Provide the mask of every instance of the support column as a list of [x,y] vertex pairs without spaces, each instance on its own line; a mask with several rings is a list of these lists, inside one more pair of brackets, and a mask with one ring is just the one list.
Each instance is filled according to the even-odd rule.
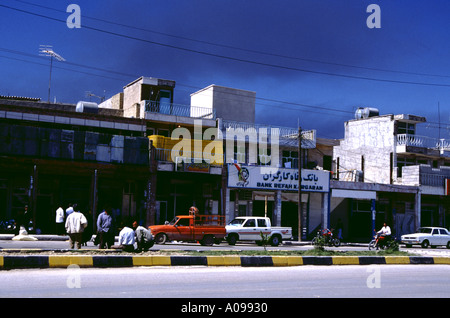
[[[33,172],[31,177],[30,178],[29,200],[29,206],[28,210],[30,211],[31,209],[31,215],[27,216],[32,220],[35,230],[36,229],[37,209],[37,196],[38,176],[38,172],[37,167],[35,164],[33,167]],[[28,224],[25,224],[26,228],[28,228]]]
[[371,202],[371,210],[372,228],[371,236],[368,237],[375,235],[373,234],[376,229],[375,230],[376,222],[376,203],[375,199],[372,199]]
[[305,225],[303,221],[304,213],[303,214],[302,195],[302,189],[301,191],[302,183],[302,166],[303,162],[302,151],[302,137],[301,133],[302,131],[301,127],[298,127],[298,181],[299,179],[298,188],[298,241],[303,241],[301,240],[306,239],[303,234],[303,229]]
[[233,212],[230,208],[230,189],[228,188],[227,187],[224,191],[224,207],[225,223],[227,224],[234,219],[234,209]]
[[153,143],[150,139],[149,150],[149,177],[147,181],[146,194],[146,218],[145,223],[146,227],[151,225],[155,225],[156,215],[156,193],[157,171],[157,163],[154,158],[155,154],[155,148],[153,147]]
[[281,190],[276,190],[274,199],[275,207],[274,211],[275,213],[274,221],[276,222],[275,225],[276,226],[281,226],[281,220],[282,202],[282,194]]
[[445,227],[445,208],[443,202],[444,202],[442,197],[439,197],[438,210],[439,223],[438,223],[440,227]]
[[413,230],[417,230],[421,225],[421,193],[419,188],[417,192],[415,195],[415,210],[414,215],[415,229]]
[[322,192],[322,217],[322,227],[325,229],[330,228],[329,219],[329,213],[330,215],[329,206],[329,194],[328,192],[324,192],[323,194]]
[[145,223],[147,227],[151,225],[155,225],[156,215],[156,174],[151,174],[148,180],[147,179],[146,200],[146,218]]
[[[88,220],[88,223],[92,221],[94,225],[96,225],[96,216],[99,214],[97,210],[98,204],[98,171],[99,170],[95,169],[92,177],[91,184],[91,192],[90,205],[92,213],[92,220]],[[94,226],[93,230],[97,230]]]

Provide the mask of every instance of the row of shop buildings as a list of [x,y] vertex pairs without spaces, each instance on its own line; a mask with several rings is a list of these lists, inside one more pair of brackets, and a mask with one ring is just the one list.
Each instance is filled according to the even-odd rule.
[[187,214],[190,206],[196,205],[202,214],[221,214],[230,222],[235,216],[248,215],[269,216],[275,225],[292,227],[297,238],[309,239],[320,227],[335,228],[340,223],[343,227],[344,239],[348,241],[369,241],[374,228],[380,228],[385,220],[398,235],[413,231],[420,226],[443,226],[448,228],[450,208],[447,184],[450,177],[450,140],[418,136],[415,127],[425,122],[426,118],[407,114],[380,115],[373,109],[359,109],[354,118],[345,123],[345,136],[342,140],[317,138],[315,130],[303,131],[297,128],[262,125],[255,123],[255,92],[212,85],[191,94],[191,105],[178,105],[173,102],[175,81],[142,77],[125,86],[122,91],[100,104],[81,102],[76,105],[47,103],[27,98],[0,96],[0,219],[11,219],[28,204],[35,226],[43,233],[53,233],[55,229],[55,210],[75,202],[94,224],[97,216],[104,208],[110,209],[118,222],[125,217],[137,218],[145,225],[161,224],[179,214]]

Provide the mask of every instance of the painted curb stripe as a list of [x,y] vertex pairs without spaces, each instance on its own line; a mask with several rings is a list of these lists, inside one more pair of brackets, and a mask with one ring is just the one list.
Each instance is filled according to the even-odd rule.
[[133,260],[132,256],[93,256],[93,266],[96,267],[129,267],[133,266]]
[[334,265],[359,265],[359,257],[357,256],[338,256],[332,258],[333,264]]
[[411,264],[410,259],[410,257],[404,256],[387,256],[389,257],[385,257],[386,264]]
[[246,267],[252,267],[256,266],[259,267],[270,266],[274,266],[273,264],[272,257],[270,256],[241,256],[241,266]]
[[92,267],[93,265],[93,260],[91,256],[86,256],[78,255],[80,256],[65,255],[62,255],[58,256],[49,256],[49,260],[48,260],[50,268],[51,267],[67,267],[71,265],[77,265],[81,267]]
[[54,255],[50,256],[42,255],[5,255],[0,257],[0,269],[30,268],[66,268],[71,265],[77,265],[81,267],[120,267],[143,266],[232,266],[255,267],[272,267],[310,265],[357,265],[390,264],[446,264],[450,265],[450,257],[405,256],[321,256],[317,257],[313,256],[162,256],[158,255],[154,256],[111,255],[104,256],[64,255]]
[[434,257],[434,264],[449,264],[450,266],[450,257]]
[[434,264],[434,260],[433,257],[425,257],[419,256],[417,257],[413,256],[415,257],[410,257],[410,260],[411,264]]
[[241,266],[241,260],[239,256],[207,256],[207,262],[208,266]]
[[331,256],[316,256],[318,257],[312,256],[304,256],[303,259],[303,264],[306,265],[333,265],[333,261]]
[[38,256],[29,255],[25,256],[3,256],[3,268],[7,269],[24,268],[48,268],[49,266],[48,260],[48,256]]
[[171,256],[171,265],[174,266],[193,266],[197,265],[202,266],[207,266],[207,259],[206,257],[198,256]]
[[133,266],[170,266],[171,264],[171,260],[169,256],[136,256],[134,257],[133,258]]
[[361,265],[365,265],[382,264],[386,264],[385,257],[377,256],[360,256],[359,259],[359,264]]

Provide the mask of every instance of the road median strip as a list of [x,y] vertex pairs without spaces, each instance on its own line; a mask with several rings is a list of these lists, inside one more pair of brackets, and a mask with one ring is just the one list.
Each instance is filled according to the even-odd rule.
[[113,267],[156,266],[231,266],[254,267],[273,267],[311,265],[356,265],[413,264],[443,264],[450,265],[450,257],[412,256],[238,256],[234,255],[226,256],[194,256],[178,255],[174,256],[152,255],[52,255],[4,255],[0,257],[0,269],[39,268],[66,268],[72,265],[76,265],[80,267],[96,267],[100,268]]

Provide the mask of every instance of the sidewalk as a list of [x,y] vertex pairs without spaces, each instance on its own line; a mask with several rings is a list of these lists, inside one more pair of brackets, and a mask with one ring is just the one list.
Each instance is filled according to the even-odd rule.
[[[65,241],[69,240],[69,236],[67,235],[45,234],[30,234],[28,235],[35,238],[39,241]],[[311,241],[284,241],[283,244],[285,245],[289,245],[304,246],[311,245]],[[343,242],[342,245],[347,246],[363,246],[363,247],[368,245],[368,243],[359,243]],[[0,240],[12,240],[12,238],[16,235],[12,234],[0,234]],[[116,242],[118,240],[118,236],[116,236],[115,238]]]

